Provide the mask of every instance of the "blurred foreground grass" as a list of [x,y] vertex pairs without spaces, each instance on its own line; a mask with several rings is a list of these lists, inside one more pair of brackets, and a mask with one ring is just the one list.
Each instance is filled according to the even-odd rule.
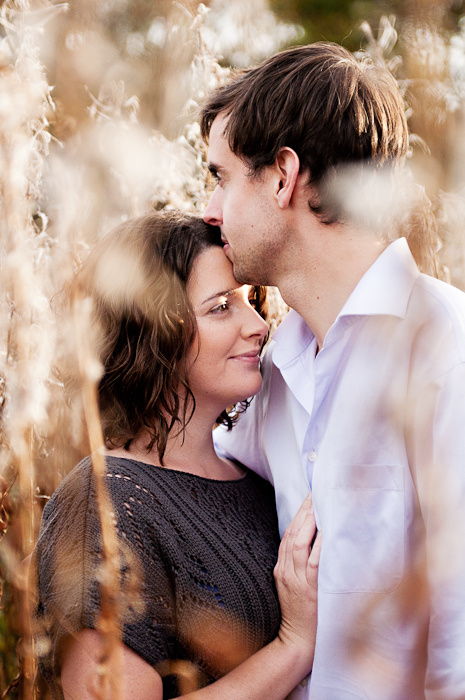
[[[205,164],[205,145],[200,141],[196,110],[206,92],[228,78],[229,66],[248,66],[302,37],[299,28],[277,20],[264,0],[211,1],[209,8],[197,3],[139,0],[76,0],[68,5],[41,0],[4,0],[0,8],[0,403],[1,418],[0,461],[2,492],[0,510],[3,535],[0,558],[3,591],[0,615],[0,693],[11,698],[45,697],[45,691],[33,686],[34,659],[30,648],[27,589],[20,562],[30,554],[36,539],[43,503],[74,464],[90,450],[88,428],[82,418],[84,404],[79,396],[67,405],[57,364],[75,365],[76,329],[71,320],[54,314],[52,306],[59,309],[59,292],[97,238],[118,222],[151,208],[174,208],[201,213],[208,198],[208,179]],[[365,25],[361,29],[365,50],[395,73],[406,98],[413,132],[411,165],[414,178],[426,188],[443,245],[440,262],[449,268],[452,283],[465,289],[465,110],[465,23],[453,27],[430,18],[418,2],[402,26],[383,17],[378,32]],[[81,373],[82,383],[96,379],[94,360],[90,355]],[[23,639],[24,673],[18,678],[17,644]],[[275,322],[284,311],[277,299],[275,303]],[[87,334],[85,315],[81,319],[80,336]]]

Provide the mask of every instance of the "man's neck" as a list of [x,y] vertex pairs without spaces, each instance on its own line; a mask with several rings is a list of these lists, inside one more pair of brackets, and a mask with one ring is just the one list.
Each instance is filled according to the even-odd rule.
[[317,241],[310,241],[306,249],[301,250],[293,270],[282,276],[277,285],[285,302],[302,316],[315,335],[321,350],[327,333],[360,280],[387,246],[386,242],[368,234],[352,231],[348,228],[328,226]]

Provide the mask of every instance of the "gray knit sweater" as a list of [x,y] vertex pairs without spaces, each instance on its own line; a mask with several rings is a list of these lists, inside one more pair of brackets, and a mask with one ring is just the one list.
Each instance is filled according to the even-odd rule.
[[[123,612],[123,641],[164,677],[164,700],[180,694],[177,672],[181,660],[198,688],[211,683],[276,636],[280,622],[279,608],[272,572],[276,560],[279,539],[272,487],[250,471],[236,481],[217,481],[128,459],[108,457],[106,479],[116,519],[121,561],[120,599]],[[40,639],[41,669],[51,686],[54,697],[63,698],[59,682],[58,649],[64,636],[80,629],[98,626],[99,606],[98,572],[101,561],[101,541],[99,521],[96,513],[95,486],[91,463],[89,457],[80,463],[62,483],[45,507],[40,534],[34,557],[38,591],[35,610],[36,636]]]

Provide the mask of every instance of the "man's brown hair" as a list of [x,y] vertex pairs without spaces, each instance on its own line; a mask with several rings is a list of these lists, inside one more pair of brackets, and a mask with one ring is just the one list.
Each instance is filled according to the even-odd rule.
[[308,173],[310,183],[318,186],[329,173],[340,165],[368,160],[374,165],[403,160],[407,150],[408,134],[403,102],[394,79],[388,71],[366,59],[359,61],[348,51],[339,45],[324,43],[316,43],[307,46],[290,49],[272,57],[259,66],[244,73],[233,82],[218,89],[204,106],[201,115],[201,127],[203,138],[207,141],[213,120],[220,114],[229,117],[225,129],[225,136],[233,153],[244,160],[254,173],[274,163],[280,149],[286,146],[291,148],[299,155],[301,172]]

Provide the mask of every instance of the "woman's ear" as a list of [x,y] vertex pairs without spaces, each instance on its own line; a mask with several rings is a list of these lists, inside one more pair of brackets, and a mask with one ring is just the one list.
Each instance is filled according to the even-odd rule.
[[294,150],[288,147],[282,147],[278,153],[276,160],[276,164],[279,180],[278,188],[276,192],[278,206],[282,209],[286,209],[289,205],[296,186],[300,168],[300,161],[298,156]]

